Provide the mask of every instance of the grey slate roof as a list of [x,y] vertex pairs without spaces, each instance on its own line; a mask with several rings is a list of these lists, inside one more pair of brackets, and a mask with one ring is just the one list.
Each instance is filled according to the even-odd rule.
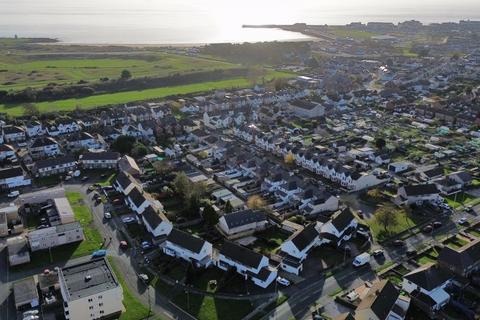
[[174,228],[167,237],[167,241],[168,241],[182,248],[184,248],[194,253],[199,253],[203,247],[205,243],[203,239],[196,237],[190,234]]
[[228,227],[230,228],[234,228],[252,223],[266,220],[266,216],[262,212],[250,210],[242,210],[244,211],[239,211],[227,214],[223,216]]
[[226,257],[243,265],[253,268],[258,268],[259,265],[264,256],[249,249],[229,241],[225,241],[221,248],[219,252]]

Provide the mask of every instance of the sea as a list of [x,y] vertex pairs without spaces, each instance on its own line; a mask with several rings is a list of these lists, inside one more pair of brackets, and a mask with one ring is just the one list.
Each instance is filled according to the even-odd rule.
[[297,33],[274,29],[257,29],[241,28],[245,24],[287,24],[298,23],[339,25],[354,22],[364,22],[373,21],[396,22],[414,19],[425,23],[457,21],[462,19],[480,20],[480,0],[286,0],[0,0],[0,37],[42,37],[55,38],[64,43],[91,44],[142,44],[159,45],[192,44],[234,42],[249,42],[303,39],[307,37]]

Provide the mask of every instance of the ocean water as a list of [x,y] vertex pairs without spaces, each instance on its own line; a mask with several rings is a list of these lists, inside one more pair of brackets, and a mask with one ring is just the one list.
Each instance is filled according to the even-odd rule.
[[412,19],[416,19],[425,23],[449,21],[457,21],[461,19],[480,20],[480,0],[298,0],[294,1],[278,0],[117,0],[0,0],[0,36],[43,37],[58,38],[61,42],[100,44],[110,43],[123,44],[178,44],[284,40],[304,38],[301,34],[272,29],[250,29],[242,28],[242,24],[289,24],[299,22],[305,22],[311,24],[344,24],[354,21],[388,21],[397,22]]

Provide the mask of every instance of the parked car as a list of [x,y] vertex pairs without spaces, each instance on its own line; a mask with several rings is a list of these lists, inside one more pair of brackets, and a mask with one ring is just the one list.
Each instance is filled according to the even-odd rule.
[[380,249],[376,249],[378,250],[374,250],[372,253],[373,256],[375,257],[379,256],[383,256],[384,255],[384,251]]
[[91,257],[93,258],[97,258],[106,256],[107,252],[107,250],[101,249],[102,250],[97,250],[93,252]]
[[364,265],[368,263],[369,262],[371,257],[370,254],[365,252],[366,253],[359,254],[361,255],[356,256],[352,263],[354,267],[359,267]]
[[394,246],[399,247],[405,246],[405,242],[401,240],[395,240],[393,243]]
[[127,216],[127,217],[122,218],[122,222],[126,224],[128,224],[135,223],[136,221],[136,219],[135,218],[131,216]]
[[424,227],[423,226],[422,231],[425,233],[431,233],[433,231],[433,227],[432,225],[428,225]]
[[466,225],[468,222],[467,218],[465,217],[460,218],[457,222],[457,223],[461,225]]
[[416,250],[408,250],[406,253],[407,257],[412,257],[416,255],[417,254]]
[[120,241],[120,246],[123,250],[124,249],[128,248],[128,243],[125,241]]
[[144,282],[144,283],[148,283],[149,278],[148,275],[144,274],[139,274],[138,276],[140,280]]
[[433,222],[433,227],[435,228],[439,228],[443,225],[442,222],[438,221],[434,221],[436,222]]
[[23,317],[29,316],[32,315],[38,315],[39,313],[39,311],[35,309],[30,310],[26,311],[23,313]]
[[90,178],[87,176],[83,176],[81,179],[82,183],[84,181],[86,181]]
[[144,250],[147,250],[153,248],[153,244],[147,241],[143,241],[141,244],[141,248]]
[[13,198],[18,196],[19,194],[20,196],[20,192],[17,190],[13,191],[10,192],[10,194],[9,192],[7,196],[10,198]]
[[41,318],[37,315],[29,315],[25,317],[24,316],[23,320],[37,320]]
[[111,219],[112,217],[111,213],[109,212],[104,212],[104,218],[107,219]]
[[290,285],[290,281],[288,279],[281,277],[277,277],[276,280],[279,284],[286,286],[289,286]]

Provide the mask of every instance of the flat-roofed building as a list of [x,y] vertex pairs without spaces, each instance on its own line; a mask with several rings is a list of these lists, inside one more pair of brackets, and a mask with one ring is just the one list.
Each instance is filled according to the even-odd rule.
[[68,266],[59,270],[59,277],[60,289],[64,302],[64,310],[65,318],[69,320],[108,319],[117,319],[124,309],[122,304],[123,296],[123,291],[111,267],[106,259],[102,259],[90,260],[79,264]]
[[64,224],[75,222],[74,213],[72,208],[67,198],[63,197],[61,198],[57,198],[53,199],[54,205],[57,211],[60,218],[61,223]]
[[8,260],[10,266],[14,266],[30,262],[30,256],[27,244],[27,239],[23,236],[18,236],[7,239]]
[[17,310],[22,310],[37,307],[39,304],[39,297],[36,284],[35,278],[33,277],[26,278],[17,282],[13,284],[14,297],[15,301],[15,306]]
[[43,250],[59,246],[84,240],[84,236],[83,229],[79,222],[73,222],[71,223],[63,224],[42,229],[35,230],[28,233],[27,237],[28,237],[30,247],[32,252],[40,250]]

